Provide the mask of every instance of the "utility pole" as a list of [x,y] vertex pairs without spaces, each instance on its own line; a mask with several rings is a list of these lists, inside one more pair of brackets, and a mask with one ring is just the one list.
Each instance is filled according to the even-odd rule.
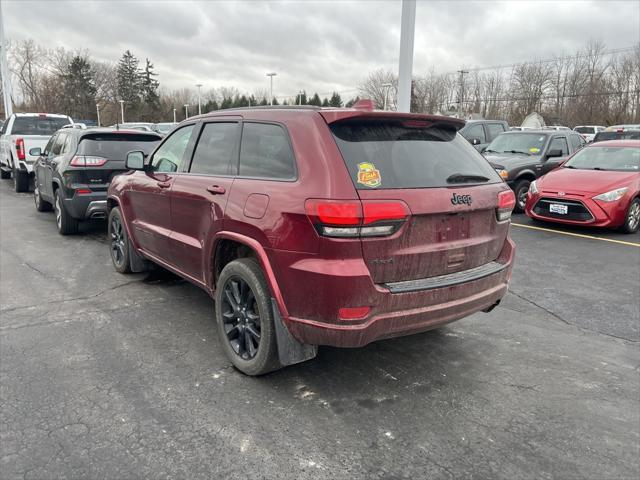
[[173,123],[177,123],[176,114],[176,108],[173,108]]
[[201,87],[204,85],[200,84],[197,84],[195,85],[198,89],[198,115],[201,115]]
[[271,73],[267,73],[266,76],[270,77],[270,105],[273,105],[273,77],[277,75],[277,73],[275,72],[269,72]]
[[389,89],[391,88],[392,84],[390,83],[386,83],[381,85],[383,86],[381,87],[385,88],[384,101],[383,110],[386,111],[387,109],[388,97]]
[[96,104],[97,120],[97,126],[99,127],[101,126],[100,117],[100,113],[99,104]]
[[303,89],[302,91],[301,89],[299,92],[299,104],[301,107],[302,103],[302,96],[304,93]]
[[188,119],[189,118],[188,114],[188,110],[189,104],[184,104],[185,112],[185,119]]
[[121,108],[121,123],[125,124],[124,123],[124,100],[119,100],[119,101]]
[[470,72],[467,70],[462,69],[457,71],[460,75],[459,82],[459,90],[460,88],[459,97],[459,110],[460,118],[464,118],[463,107],[464,109],[464,75],[468,74]]
[[401,30],[399,62],[398,93],[398,102],[397,111],[410,113],[413,57],[415,26],[416,0],[402,0]]
[[11,84],[9,76],[9,71],[7,67],[7,58],[6,45],[4,37],[4,18],[2,12],[2,1],[0,0],[0,74],[2,87],[5,116],[7,119],[12,115]]

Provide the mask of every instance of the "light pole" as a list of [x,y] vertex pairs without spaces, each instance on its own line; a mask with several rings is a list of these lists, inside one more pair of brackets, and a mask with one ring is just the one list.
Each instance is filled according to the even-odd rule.
[[185,110],[185,119],[188,119],[189,118],[188,114],[188,110],[189,104],[185,104],[184,106]]
[[174,124],[177,123],[176,114],[176,108],[173,108],[173,122]]
[[204,85],[200,84],[197,84],[195,85],[198,89],[198,114],[201,115],[201,87]]
[[121,108],[121,123],[124,123],[124,100],[119,100],[119,101]]
[[277,75],[277,73],[275,72],[269,72],[271,73],[267,73],[266,76],[270,77],[270,104],[272,107],[273,103],[273,77]]
[[397,111],[410,113],[413,58],[414,45],[415,23],[416,0],[402,0],[401,28],[399,62],[398,89]]
[[305,91],[301,90],[299,92],[299,104],[301,107],[302,103],[302,96],[304,92]]
[[391,83],[386,83],[382,84],[382,87],[385,88],[384,101],[383,110],[385,111],[387,110],[388,96],[389,91],[392,85]]
[[101,126],[100,117],[100,113],[99,104],[96,104],[97,120],[97,124],[99,128]]

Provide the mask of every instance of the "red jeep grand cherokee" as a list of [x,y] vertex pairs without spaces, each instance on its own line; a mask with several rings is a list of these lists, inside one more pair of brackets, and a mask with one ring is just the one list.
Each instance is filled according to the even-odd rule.
[[421,332],[495,306],[506,293],[514,255],[514,245],[509,236],[510,215],[516,199],[509,188],[485,160],[458,132],[465,122],[444,117],[353,109],[327,109],[296,107],[274,107],[221,111],[188,119],[178,126],[147,159],[141,151],[127,154],[128,173],[117,176],[111,183],[108,202],[110,247],[113,264],[118,272],[143,271],[149,261],[167,268],[207,291],[215,300],[216,319],[223,348],[234,365],[245,374],[257,375],[314,357],[319,345],[358,347],[379,339]]

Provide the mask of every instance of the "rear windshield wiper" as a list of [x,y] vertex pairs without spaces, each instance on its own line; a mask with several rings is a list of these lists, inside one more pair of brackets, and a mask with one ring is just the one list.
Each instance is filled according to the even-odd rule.
[[489,178],[481,175],[456,173],[451,175],[446,179],[447,183],[456,183],[477,182],[485,182],[489,181]]

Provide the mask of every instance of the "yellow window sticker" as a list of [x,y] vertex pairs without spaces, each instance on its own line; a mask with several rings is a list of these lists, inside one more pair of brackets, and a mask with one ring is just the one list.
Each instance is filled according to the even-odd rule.
[[366,186],[374,188],[380,186],[382,182],[380,171],[376,168],[374,164],[366,162],[364,163],[358,163],[358,172],[357,179],[358,183]]
[[539,153],[540,151],[540,149],[535,147],[533,147],[529,149],[529,152],[532,153]]

